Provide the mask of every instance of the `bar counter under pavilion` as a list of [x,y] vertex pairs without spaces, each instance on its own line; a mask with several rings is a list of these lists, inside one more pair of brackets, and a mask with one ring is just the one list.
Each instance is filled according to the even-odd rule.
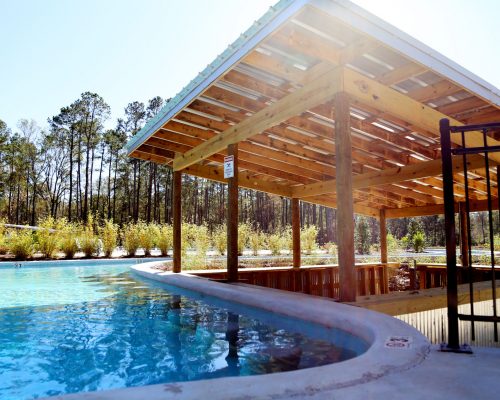
[[[181,272],[181,174],[187,174],[228,184],[227,225],[227,271],[212,272],[210,277],[235,282],[239,281],[301,292],[332,297],[344,302],[355,302],[360,295],[382,295],[387,293],[387,260],[386,219],[440,214],[444,212],[442,168],[439,123],[445,117],[455,126],[500,121],[500,91],[437,52],[356,5],[344,0],[282,0],[257,21],[163,108],[128,144],[128,156],[171,166],[173,170],[173,192],[174,272]],[[238,270],[237,238],[238,232],[238,187],[291,198],[293,250],[293,264],[285,273]],[[301,268],[299,200],[337,209],[338,267]],[[470,199],[470,212],[487,210],[486,171],[490,176],[494,201],[498,201],[496,164],[500,163],[500,153],[490,153],[488,172],[484,155],[478,154],[467,157],[453,156],[453,174],[455,211],[460,214],[462,234],[467,232],[464,204],[466,196]],[[355,266],[354,244],[354,213],[374,217],[380,221],[380,264]],[[466,146],[481,146],[483,138],[479,132],[467,136]],[[224,161],[232,155],[232,177],[224,179]],[[494,134],[487,139],[490,146],[500,146],[500,135]],[[460,134],[451,134],[453,147],[463,146]],[[464,167],[473,178],[464,179]],[[462,244],[462,254],[467,254],[466,241]]]

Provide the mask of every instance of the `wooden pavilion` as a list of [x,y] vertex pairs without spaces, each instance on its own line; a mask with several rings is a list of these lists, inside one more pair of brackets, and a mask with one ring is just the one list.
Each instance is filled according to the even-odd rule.
[[[337,208],[337,216],[340,281],[340,300],[355,301],[354,246],[354,212],[380,219],[381,263],[387,263],[386,218],[442,214],[443,206],[439,133],[439,120],[446,117],[455,125],[494,121],[500,120],[500,91],[430,48],[361,8],[345,0],[282,0],[271,9],[175,97],[128,144],[128,156],[173,166],[174,271],[180,272],[181,177],[182,173],[228,183],[228,280],[238,280],[237,237],[238,186],[291,198],[294,248],[293,267],[300,267],[300,229],[299,200]],[[472,210],[483,210],[486,194],[484,156],[477,155],[468,157],[469,188]],[[457,211],[465,195],[462,157],[454,160],[454,177]],[[234,155],[234,177],[224,180],[223,165],[225,155]],[[468,136],[466,145],[481,145],[484,138],[479,134]],[[490,167],[500,161],[500,154],[491,154]],[[457,146],[462,144],[460,136],[453,136],[452,140]],[[500,138],[490,137],[490,144],[500,144]],[[490,174],[496,183],[496,170]]]

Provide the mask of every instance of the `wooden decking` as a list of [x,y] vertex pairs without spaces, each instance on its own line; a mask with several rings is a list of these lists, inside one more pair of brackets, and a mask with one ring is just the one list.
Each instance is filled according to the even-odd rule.
[[[425,289],[416,291],[394,292],[388,294],[364,296],[358,296],[357,301],[350,304],[392,315],[400,315],[446,307],[447,306],[446,295],[446,288],[437,288]],[[492,299],[492,290],[491,281],[474,282],[474,301],[478,302]],[[458,304],[465,304],[469,302],[469,284],[463,284],[458,286]],[[497,280],[497,288],[496,292],[497,298],[500,297],[500,280]]]

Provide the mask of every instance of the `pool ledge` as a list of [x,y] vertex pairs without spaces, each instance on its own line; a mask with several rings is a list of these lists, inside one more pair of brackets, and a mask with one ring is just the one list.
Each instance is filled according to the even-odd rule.
[[[370,382],[393,373],[408,370],[418,365],[430,354],[430,343],[419,331],[397,319],[380,313],[357,307],[338,303],[323,298],[242,284],[228,284],[211,281],[185,273],[175,274],[152,268],[159,262],[153,262],[131,266],[132,270],[141,276],[208,295],[296,318],[328,327],[337,327],[361,337],[370,344],[370,348],[363,354],[353,359],[334,364],[290,372],[174,383],[59,396],[58,399],[104,400],[119,399],[146,399],[150,400],[169,399],[254,399],[301,398],[322,393],[329,398],[338,390]],[[403,336],[412,338],[409,348],[393,348],[386,345],[387,339],[394,336]]]

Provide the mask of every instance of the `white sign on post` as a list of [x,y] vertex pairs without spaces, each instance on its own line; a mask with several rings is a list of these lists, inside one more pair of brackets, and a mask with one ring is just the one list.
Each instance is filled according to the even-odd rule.
[[233,178],[234,176],[234,156],[230,155],[232,156],[228,156],[224,157],[224,179]]

